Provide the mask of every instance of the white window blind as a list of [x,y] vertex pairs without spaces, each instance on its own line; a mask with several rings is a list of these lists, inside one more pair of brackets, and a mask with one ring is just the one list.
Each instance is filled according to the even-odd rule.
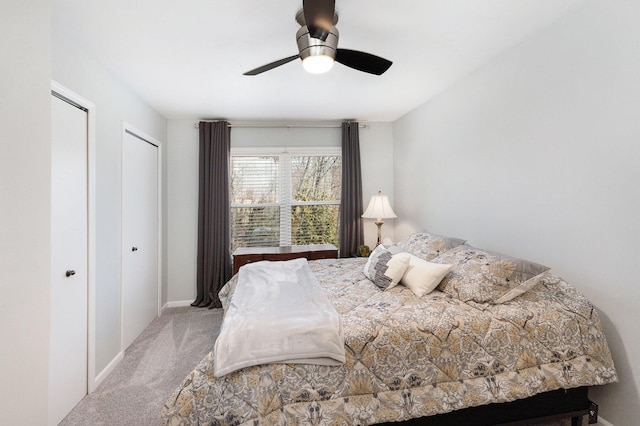
[[330,243],[338,245],[340,191],[341,189],[341,157],[338,150],[322,151],[305,150],[304,152],[264,152],[257,154],[245,151],[238,153],[232,150],[231,161],[231,231],[232,251],[239,247],[277,246]]
[[232,242],[242,241],[239,246],[253,247],[258,246],[278,246],[280,239],[280,202],[279,156],[231,156],[231,208]]

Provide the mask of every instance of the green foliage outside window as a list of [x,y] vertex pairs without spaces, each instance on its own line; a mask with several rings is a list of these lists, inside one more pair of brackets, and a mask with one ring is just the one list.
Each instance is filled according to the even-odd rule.
[[[291,160],[292,176],[292,198],[294,203],[319,202],[334,202],[340,200],[341,186],[341,156],[293,156]],[[310,205],[305,204],[292,206],[292,244],[338,244],[339,214],[339,205],[333,204],[318,204]]]

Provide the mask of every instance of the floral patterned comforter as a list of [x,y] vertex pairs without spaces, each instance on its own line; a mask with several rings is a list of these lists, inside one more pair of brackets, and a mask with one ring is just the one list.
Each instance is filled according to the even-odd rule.
[[[197,424],[230,425],[363,425],[416,418],[489,403],[510,401],[557,389],[606,384],[618,380],[596,310],[588,300],[558,276],[550,275],[528,292],[505,304],[496,305],[464,302],[437,290],[419,299],[407,288],[400,285],[383,293],[362,274],[365,258],[320,260],[308,262],[342,319],[345,332],[346,363],[342,366],[271,364],[252,367],[218,378],[213,375],[213,354],[207,355],[166,402],[161,414],[164,425]],[[235,286],[235,276],[219,293],[224,305]]]

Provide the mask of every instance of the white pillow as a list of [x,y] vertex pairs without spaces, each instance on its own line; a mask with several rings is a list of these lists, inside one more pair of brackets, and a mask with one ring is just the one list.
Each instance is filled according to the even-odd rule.
[[441,264],[429,262],[410,254],[409,265],[401,279],[401,283],[409,288],[416,296],[421,297],[429,293],[435,289],[451,269],[454,266],[450,264]]
[[364,267],[364,274],[369,279],[379,288],[383,290],[394,287],[400,280],[403,276],[405,271],[409,264],[410,253],[401,253],[394,255],[379,244],[370,255]]

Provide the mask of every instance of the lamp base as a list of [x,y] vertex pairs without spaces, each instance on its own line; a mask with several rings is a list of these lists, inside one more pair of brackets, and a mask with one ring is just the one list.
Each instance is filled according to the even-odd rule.
[[380,245],[381,243],[381,228],[384,222],[381,220],[377,220],[374,222],[377,226],[377,240],[376,247]]

